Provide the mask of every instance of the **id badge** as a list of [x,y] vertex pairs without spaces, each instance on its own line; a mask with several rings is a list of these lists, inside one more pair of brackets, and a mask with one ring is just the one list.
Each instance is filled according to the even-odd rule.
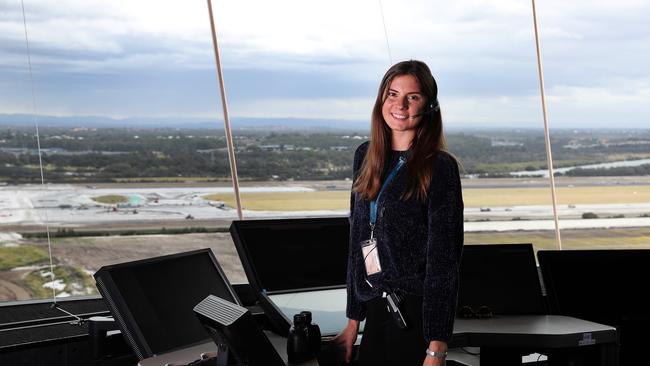
[[377,241],[375,238],[372,238],[361,243],[362,255],[363,255],[366,272],[368,276],[382,272],[381,271],[381,266],[379,257],[378,252]]

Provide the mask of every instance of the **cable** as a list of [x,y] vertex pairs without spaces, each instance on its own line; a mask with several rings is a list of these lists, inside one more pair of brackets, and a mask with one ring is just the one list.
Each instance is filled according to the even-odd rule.
[[[21,4],[24,28],[26,46],[28,63],[28,67],[32,101],[33,121],[35,126],[36,134],[37,147],[42,188],[45,188],[44,177],[44,173],[42,161],[42,153],[41,149],[39,128],[37,118],[37,112],[35,92],[31,60],[31,55],[29,43],[26,19],[24,4],[24,0],[21,0]],[[50,275],[52,283],[54,283],[55,278],[52,258],[51,243],[48,214],[47,207],[45,207],[45,221],[48,247],[50,263]],[[56,302],[56,291],[54,286],[52,286],[52,297],[55,304]]]
[[[39,127],[37,117],[37,111],[36,96],[34,84],[31,57],[25,10],[24,4],[24,0],[21,0],[21,6],[23,21],[27,56],[29,77],[31,92],[33,121],[35,128],[41,182],[41,186],[45,191],[44,172],[42,158],[42,151],[40,141]],[[50,307],[58,310],[66,314],[75,318],[70,324],[81,325],[84,320],[78,316],[71,313],[65,310],[58,305],[56,301],[56,289],[54,285],[55,277],[53,262],[52,249],[48,211],[47,207],[44,207],[45,224],[49,258],[50,274],[52,293],[52,299],[53,303]]]
[[385,37],[387,49],[390,65],[392,65],[393,61],[391,51],[386,24],[384,15],[383,6],[381,0],[378,0],[379,4],[382,21]]
[[56,309],[66,314],[75,318],[75,319],[69,322],[69,324],[74,325],[79,325],[79,326],[83,325],[83,324],[85,320],[78,316],[69,312],[62,308],[61,308],[55,300],[54,302],[50,307],[54,309]]

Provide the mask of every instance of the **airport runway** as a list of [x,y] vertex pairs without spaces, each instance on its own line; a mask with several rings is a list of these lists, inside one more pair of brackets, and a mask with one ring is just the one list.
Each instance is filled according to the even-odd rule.
[[[10,236],[12,231],[32,231],[49,224],[51,228],[124,227],[132,228],[167,225],[176,227],[228,225],[231,220],[236,219],[236,210],[222,202],[206,200],[208,194],[233,192],[230,187],[180,186],[165,185],[159,186],[115,185],[85,186],[63,185],[46,185],[45,189],[38,185],[0,186],[0,231]],[[466,231],[552,230],[552,207],[548,205],[519,205],[515,206],[465,207]],[[625,204],[584,204],[558,205],[558,212],[563,228],[593,228],[650,226],[650,203],[629,203]],[[305,192],[317,190],[349,190],[349,181],[332,182],[299,182],[241,187],[242,192]],[[288,211],[258,211],[244,210],[244,218],[287,217],[347,216],[348,210]],[[650,184],[650,177],[578,179],[565,180],[563,184],[606,184]],[[498,181],[499,188],[517,187],[521,186],[530,187],[541,183],[542,179],[507,179]],[[96,202],[93,198],[109,195],[119,195],[128,198],[128,202],[117,204],[104,204]],[[481,180],[480,185],[466,179],[464,189],[491,187],[497,183],[493,180]],[[584,213],[597,214],[598,219],[581,219]]]

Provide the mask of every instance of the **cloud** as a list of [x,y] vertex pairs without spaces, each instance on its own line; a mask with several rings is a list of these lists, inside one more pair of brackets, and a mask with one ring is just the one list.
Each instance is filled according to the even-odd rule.
[[370,113],[375,99],[369,98],[283,98],[281,99],[259,99],[251,101],[244,101],[232,103],[230,112],[236,117],[282,118],[288,117],[295,118],[343,119],[344,120],[370,120]]
[[631,126],[639,128],[647,128],[650,120],[650,112],[645,105],[650,98],[650,78],[643,80],[638,80],[632,85],[628,84],[626,80],[619,80],[618,85],[614,81],[606,87],[587,87],[567,85],[559,85],[550,90],[548,94],[548,102],[553,111],[553,119],[558,122],[557,127],[568,123],[594,127]]
[[613,103],[613,104],[632,103],[643,103],[650,100],[650,80],[639,80],[633,85],[624,84],[614,85],[607,87],[580,87],[568,85],[558,85],[548,92],[551,96],[549,99],[557,102],[574,103],[585,105],[592,104],[590,105],[598,104],[603,105]]
[[[181,3],[163,0],[113,1],[37,0],[25,4],[40,105],[47,110],[122,115],[172,114],[175,107],[178,114],[208,114],[214,112],[216,89],[214,59],[205,1]],[[368,112],[360,101],[374,98],[376,87],[390,60],[378,1],[239,1],[217,0],[213,3],[229,97],[239,111],[259,115],[265,107],[272,115],[305,116],[312,109],[331,118],[358,118]],[[415,58],[429,63],[440,85],[441,98],[447,98],[449,120],[497,123],[533,121],[540,112],[531,2],[516,0],[461,0],[452,2],[424,0],[381,0],[392,60]],[[638,80],[649,80],[650,52],[646,51],[650,33],[646,24],[650,13],[650,2],[630,0],[611,2],[545,0],[537,3],[547,90],[556,115],[563,120],[615,120],[619,108],[637,113],[636,122],[648,116],[642,109],[648,86]],[[25,64],[24,33],[19,0],[5,1],[0,25],[0,83],[13,91],[5,105],[6,110],[18,110],[24,103]],[[144,99],[162,95],[170,105]],[[197,86],[193,87],[182,79],[183,74]],[[67,88],[82,87],[83,95]],[[601,111],[602,117],[584,110]]]
[[[93,0],[83,2],[64,0],[55,2],[41,1],[30,2],[25,6],[29,41],[32,49],[34,65],[49,70],[62,70],[74,72],[103,72],[122,69],[154,66],[164,68],[171,63],[179,67],[213,67],[209,25],[205,2],[190,2],[182,5],[168,1],[122,1],[108,2]],[[19,1],[12,1],[6,18],[0,21],[0,43],[14,45],[11,50],[2,51],[1,55],[11,60],[12,52],[24,54],[25,35]],[[196,58],[203,60],[197,63]]]
[[[549,125],[554,128],[582,127],[587,128],[611,128],[613,123],[621,127],[647,128],[650,114],[645,105],[650,98],[650,78],[636,81],[632,86],[625,80],[619,80],[606,87],[590,87],[566,85],[558,85],[547,90],[547,105],[549,113]],[[457,97],[441,98],[442,109],[448,126],[478,125],[500,127],[543,128],[543,120],[540,95],[522,96],[503,95],[499,96]]]
[[543,128],[543,123],[539,98],[529,97],[531,96],[517,97],[503,95],[501,96],[466,97],[451,97],[447,98],[441,97],[440,100],[445,126],[452,129],[465,126],[484,127]]

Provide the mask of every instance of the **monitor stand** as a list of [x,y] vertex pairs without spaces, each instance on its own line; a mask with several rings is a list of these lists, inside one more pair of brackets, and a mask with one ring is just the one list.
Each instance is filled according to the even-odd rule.
[[235,362],[232,355],[229,351],[227,345],[223,343],[219,343],[218,345],[217,343],[217,353],[216,366],[228,366],[234,364]]

